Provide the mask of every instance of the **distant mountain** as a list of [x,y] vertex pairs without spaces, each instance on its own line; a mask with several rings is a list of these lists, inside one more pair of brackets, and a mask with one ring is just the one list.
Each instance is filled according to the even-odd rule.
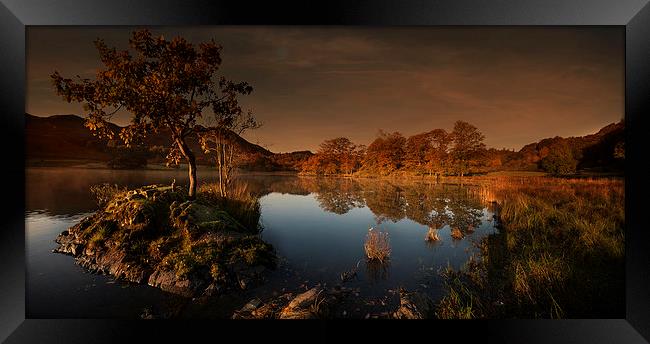
[[[26,156],[28,160],[74,160],[109,161],[114,155],[107,140],[97,138],[89,129],[84,126],[84,119],[75,115],[57,115],[46,117],[41,117],[25,114]],[[168,131],[163,130],[158,133],[149,135],[145,140],[146,146],[151,147],[153,152],[159,153],[150,155],[148,161],[163,162],[167,150],[171,145],[171,139]],[[258,145],[249,142],[243,138],[231,132],[240,149],[249,154],[257,156],[267,157],[274,156],[272,152]],[[188,138],[188,143],[197,156],[197,164],[211,164],[211,158],[203,153],[199,145],[198,140],[195,136]],[[110,122],[108,127],[117,134],[123,128]]]
[[[84,119],[74,115],[58,115],[47,117],[38,117],[26,113],[25,118],[25,135],[26,155],[28,160],[47,159],[76,159],[96,161],[105,161],[111,158],[107,149],[107,141],[96,138],[84,125]],[[111,129],[116,130],[121,129],[116,125],[110,124]]]

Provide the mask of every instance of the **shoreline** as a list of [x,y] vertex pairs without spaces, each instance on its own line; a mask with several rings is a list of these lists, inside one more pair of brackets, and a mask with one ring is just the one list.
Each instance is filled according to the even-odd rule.
[[[187,164],[180,164],[178,168],[168,167],[161,163],[151,163],[141,168],[134,169],[132,168],[118,169],[108,167],[104,161],[73,160],[64,159],[42,160],[32,160],[25,160],[25,169],[52,168],[69,168],[95,170],[128,171],[164,171],[185,173],[187,168]],[[527,178],[532,177],[544,177],[568,179],[596,178],[606,178],[625,179],[625,173],[614,172],[580,171],[574,175],[560,176],[554,176],[545,172],[539,171],[527,171],[505,170],[503,171],[494,171],[483,174],[471,175],[461,177],[457,176],[442,176],[438,179],[443,182],[457,181],[461,179],[470,181],[484,178],[507,177]],[[417,175],[406,172],[399,174],[385,176],[377,175],[325,175],[307,174],[296,171],[242,171],[235,174],[238,175],[253,176],[257,175],[262,176],[290,176],[312,178],[368,179],[387,180],[421,180],[425,181],[436,180],[436,176]],[[213,166],[209,165],[197,165],[198,171],[211,171],[215,170]]]

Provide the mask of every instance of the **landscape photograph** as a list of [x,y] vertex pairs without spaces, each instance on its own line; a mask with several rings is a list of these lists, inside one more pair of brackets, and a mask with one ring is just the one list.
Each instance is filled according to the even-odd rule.
[[622,27],[443,27],[259,26],[133,27],[33,26],[26,28],[25,180],[26,314],[27,318],[203,319],[489,319],[625,318],[625,35]]

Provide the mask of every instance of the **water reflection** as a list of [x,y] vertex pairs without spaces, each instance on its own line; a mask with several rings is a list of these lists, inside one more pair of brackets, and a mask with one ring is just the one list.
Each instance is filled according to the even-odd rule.
[[390,261],[383,262],[375,260],[367,260],[366,263],[366,272],[368,276],[371,283],[377,283],[388,279],[389,275]]
[[[281,274],[267,283],[280,289],[292,289],[291,280],[298,280],[302,283],[345,283],[359,289],[362,297],[385,296],[386,290],[404,287],[410,290],[427,286],[425,291],[435,298],[441,296],[443,283],[435,272],[449,265],[460,268],[476,250],[472,243],[495,232],[491,208],[482,199],[480,189],[471,185],[439,184],[433,182],[366,179],[300,177],[293,175],[241,175],[235,180],[260,198],[262,207],[263,239],[271,243],[296,276],[289,278]],[[26,170],[26,221],[28,256],[28,293],[34,302],[28,304],[30,314],[64,314],[74,317],[82,316],[89,307],[95,307],[96,315],[136,313],[142,309],[130,309],[130,305],[161,297],[156,289],[154,293],[122,290],[113,292],[114,285],[96,284],[94,294],[112,295],[106,302],[114,306],[98,305],[77,292],[88,282],[69,257],[51,253],[56,235],[76,222],[81,216],[95,210],[96,205],[89,191],[91,185],[108,182],[128,187],[136,187],[153,183],[169,184],[174,178],[178,186],[188,182],[184,170],[138,171],[89,170],[69,168],[39,168]],[[388,265],[366,260],[364,246],[369,227],[381,228],[390,234],[391,252]],[[199,169],[199,182],[215,181],[218,177],[212,169]],[[87,305],[84,309],[75,310],[66,305],[77,303]],[[56,304],[45,302],[53,293],[57,293]]]
[[485,209],[490,206],[480,197],[477,186],[453,184],[443,184],[420,181],[393,181],[370,179],[326,178],[284,178],[273,181],[269,184],[260,183],[260,177],[240,177],[238,182],[253,185],[260,195],[277,192],[300,195],[313,194],[321,209],[334,214],[345,215],[353,209],[367,207],[374,215],[377,225],[387,221],[395,223],[407,218],[430,229],[425,241],[434,243],[440,240],[437,231],[448,225],[460,239],[474,232],[481,224]]
[[428,247],[434,247],[438,244],[440,243],[440,238],[438,232],[438,228],[429,226],[428,229],[427,233],[425,237],[425,241]]

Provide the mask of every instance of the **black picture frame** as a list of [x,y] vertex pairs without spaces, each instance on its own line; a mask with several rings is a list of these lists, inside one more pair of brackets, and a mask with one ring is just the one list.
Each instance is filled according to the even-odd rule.
[[[242,339],[314,341],[331,340],[374,340],[397,336],[403,339],[423,335],[432,340],[441,340],[451,333],[453,341],[473,339],[513,343],[647,343],[650,339],[650,236],[644,224],[643,196],[648,194],[647,172],[643,169],[645,157],[644,143],[648,125],[650,85],[650,7],[647,0],[517,0],[375,1],[264,2],[260,4],[233,1],[119,0],[106,1],[92,0],[0,0],[0,98],[2,102],[0,122],[5,181],[2,186],[4,201],[0,231],[0,339],[8,343],[39,342],[89,343],[100,342],[166,341],[178,336],[186,340],[195,335],[206,335],[209,340],[226,340],[226,334]],[[626,317],[622,319],[424,321],[387,322],[383,321],[288,321],[273,322],[251,321],[128,321],[85,319],[25,319],[24,147],[25,79],[25,34],[27,25],[217,25],[221,24],[308,25],[502,25],[554,25],[621,26],[625,28],[626,216]]]

